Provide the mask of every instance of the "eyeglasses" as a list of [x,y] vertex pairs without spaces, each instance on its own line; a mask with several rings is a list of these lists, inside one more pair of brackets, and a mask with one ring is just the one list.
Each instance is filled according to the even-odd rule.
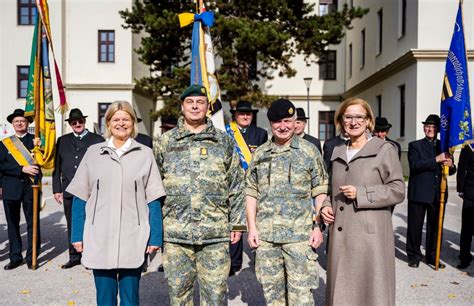
[[354,119],[358,124],[365,122],[363,121],[367,119],[367,116],[361,115],[343,115],[342,117],[344,122],[347,123],[352,123]]
[[81,125],[85,123],[85,120],[83,119],[77,119],[79,120],[74,120],[70,121],[70,125],[73,126],[77,125]]

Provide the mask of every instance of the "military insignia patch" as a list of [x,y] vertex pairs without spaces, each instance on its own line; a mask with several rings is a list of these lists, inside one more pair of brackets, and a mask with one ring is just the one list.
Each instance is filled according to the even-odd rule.
[[293,108],[290,108],[288,111],[289,115],[293,115],[294,111]]
[[205,94],[206,92],[205,88],[201,88],[201,93]]
[[207,156],[208,154],[207,148],[201,148],[200,151],[200,155],[203,156]]

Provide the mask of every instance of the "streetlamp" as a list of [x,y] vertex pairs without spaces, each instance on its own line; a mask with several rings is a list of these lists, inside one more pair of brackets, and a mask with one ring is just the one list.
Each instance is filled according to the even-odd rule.
[[310,86],[312,81],[312,77],[307,77],[303,79],[305,80],[304,81],[306,86],[307,92],[307,114],[308,118],[307,120],[308,134],[310,134],[310,119],[309,121],[310,114],[309,97],[310,90]]

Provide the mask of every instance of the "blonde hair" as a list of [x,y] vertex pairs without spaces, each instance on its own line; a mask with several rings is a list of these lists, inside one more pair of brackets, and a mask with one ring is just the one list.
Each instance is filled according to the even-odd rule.
[[110,138],[112,134],[110,128],[110,122],[112,118],[117,111],[124,111],[129,114],[133,121],[133,123],[131,137],[134,138],[136,137],[138,133],[138,129],[137,120],[134,110],[130,103],[126,101],[115,101],[108,107],[106,112],[105,115],[105,121],[106,125],[105,136],[106,138]]
[[373,130],[375,125],[374,120],[374,115],[372,110],[368,102],[362,99],[358,98],[349,98],[341,104],[336,112],[334,122],[336,129],[340,132],[345,132],[343,128],[343,116],[348,107],[354,105],[359,105],[363,107],[366,112],[366,114],[368,121],[367,127],[371,133]]

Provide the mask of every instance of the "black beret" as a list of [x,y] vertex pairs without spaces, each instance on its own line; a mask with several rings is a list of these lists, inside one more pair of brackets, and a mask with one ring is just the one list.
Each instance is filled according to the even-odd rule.
[[270,121],[278,121],[286,118],[293,117],[295,113],[295,107],[292,102],[286,99],[278,99],[272,103],[269,109],[268,108],[267,116]]
[[193,84],[184,90],[185,91],[181,94],[180,99],[182,102],[186,97],[191,96],[203,96],[207,97],[207,91],[205,87],[201,85],[197,84]]

